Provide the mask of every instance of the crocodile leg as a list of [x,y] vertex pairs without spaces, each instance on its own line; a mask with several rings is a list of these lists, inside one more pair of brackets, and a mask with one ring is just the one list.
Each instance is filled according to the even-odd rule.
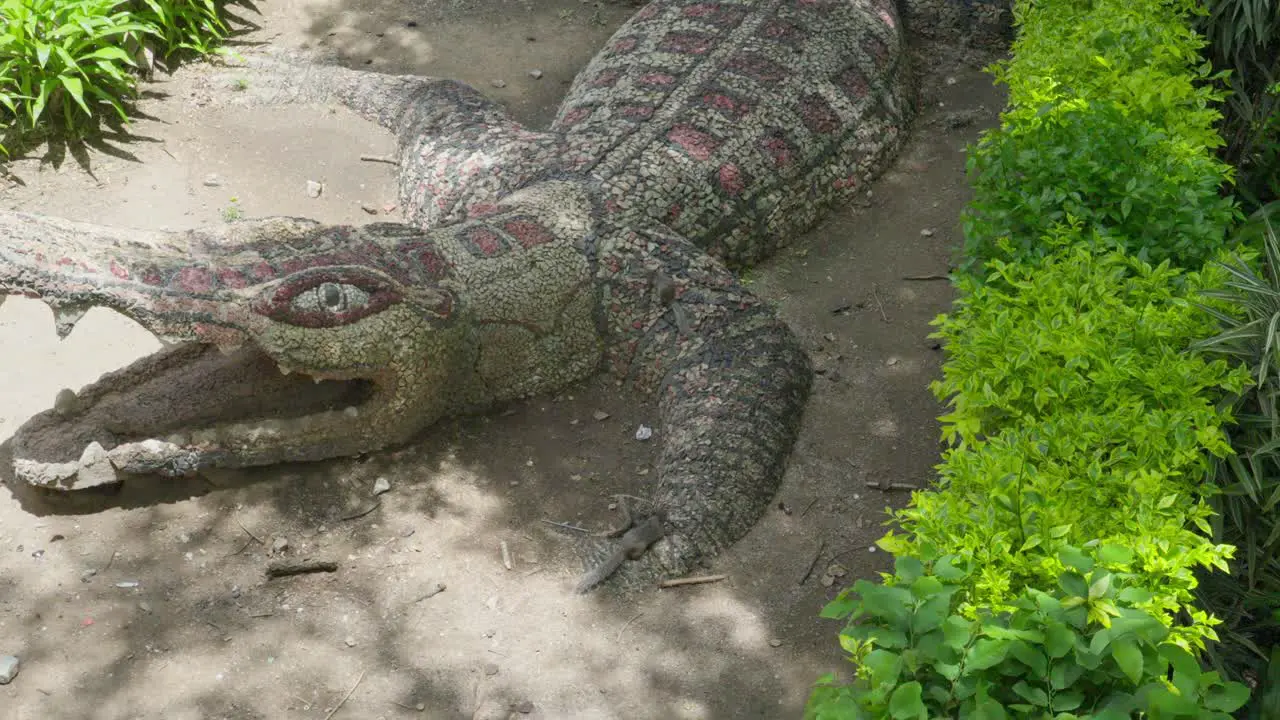
[[464,82],[413,75],[396,75],[318,64],[286,55],[274,57],[247,57],[245,66],[214,75],[214,84],[244,88],[229,95],[235,104],[264,105],[337,103],[393,132],[398,140],[399,201],[409,221],[424,228],[439,226],[491,211],[500,198],[548,173],[563,153],[563,140],[559,134],[532,132],[510,117],[503,107]]
[[[744,290],[724,265],[701,252],[689,241],[663,231],[606,230],[596,250],[608,314],[605,335],[611,342],[605,357],[613,372],[643,392],[657,393],[662,444],[658,484],[653,494],[657,511],[665,515],[669,532],[642,556],[615,569],[611,583],[633,586],[688,572],[698,560],[715,554],[743,536],[769,505],[785,470],[785,461],[795,440],[812,381],[811,363],[798,339],[765,303]],[[685,314],[680,322],[665,304],[644,302],[656,279],[665,275],[677,288],[672,293]],[[589,568],[612,556],[613,546],[604,542],[586,543],[582,551]],[[660,263],[660,268],[645,267],[646,261]]]

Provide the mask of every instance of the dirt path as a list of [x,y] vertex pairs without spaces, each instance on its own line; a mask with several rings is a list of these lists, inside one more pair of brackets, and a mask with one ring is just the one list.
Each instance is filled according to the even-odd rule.
[[[565,535],[543,519],[599,528],[617,519],[601,515],[602,499],[614,491],[646,495],[653,445],[634,440],[636,425],[655,421],[652,409],[599,380],[486,417],[443,423],[412,447],[368,457],[182,482],[134,482],[117,495],[52,500],[12,485],[0,492],[0,654],[19,654],[24,667],[14,683],[0,687],[3,720],[324,718],[345,699],[333,718],[757,718],[796,717],[815,677],[842,665],[833,625],[815,614],[844,585],[884,567],[884,554],[871,552],[886,506],[906,497],[868,487],[868,482],[925,483],[937,458],[937,407],[926,389],[942,358],[927,338],[930,319],[948,307],[948,283],[903,277],[944,273],[966,193],[963,146],[994,120],[1004,98],[971,63],[946,62],[925,80],[924,111],[901,158],[859,205],[842,210],[750,278],[804,337],[822,373],[778,503],[743,541],[710,564],[727,582],[626,597],[572,595],[577,570]],[[393,168],[357,158],[391,151],[391,137],[341,110],[313,107],[246,111],[225,106],[224,89],[204,90],[200,67],[157,80],[132,139],[88,154],[92,174],[58,152],[9,164],[17,182],[0,188],[2,207],[122,226],[187,228],[236,215],[294,214],[331,222],[364,222],[394,200]],[[338,4],[295,0],[267,7],[253,38],[288,47],[326,47],[351,64],[464,79],[508,104],[522,120],[539,127],[550,118],[570,79],[633,8],[566,2],[446,2],[424,8],[401,3]],[[77,388],[157,347],[151,335],[109,311],[95,310],[59,344],[47,307],[15,298],[0,308],[0,441],[66,387]],[[278,557],[335,559],[338,572],[267,581],[262,569]],[[326,183],[320,198],[307,197],[307,180]],[[392,490],[374,499],[370,489],[382,477]],[[798,583],[822,545],[812,577]],[[828,585],[828,570],[847,573]],[[513,568],[502,565],[505,541]]]

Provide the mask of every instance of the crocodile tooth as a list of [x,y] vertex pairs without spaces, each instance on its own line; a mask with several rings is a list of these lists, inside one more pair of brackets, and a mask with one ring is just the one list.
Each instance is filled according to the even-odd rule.
[[54,308],[55,330],[60,340],[66,338],[72,331],[77,323],[84,317],[88,310],[88,306],[76,305],[63,305]]

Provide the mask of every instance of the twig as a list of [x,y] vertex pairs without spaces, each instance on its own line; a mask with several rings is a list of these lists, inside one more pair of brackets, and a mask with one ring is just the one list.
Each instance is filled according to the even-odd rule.
[[701,576],[664,580],[658,583],[658,588],[668,588],[689,585],[711,583],[721,581],[729,577],[723,573],[718,575]]
[[509,571],[513,569],[508,543],[504,540],[500,542],[500,548],[504,567]]
[[317,560],[305,560],[298,562],[292,562],[284,561],[271,563],[266,569],[267,577],[274,578],[310,573],[323,572],[335,572],[338,568],[338,563],[333,561]]
[[361,155],[359,159],[362,161],[385,163],[395,165],[400,165],[399,161],[393,156],[389,155]]
[[420,602],[435,596],[445,591],[446,589],[446,585],[442,583],[437,583],[434,587],[419,597],[413,600],[411,604]]
[[804,518],[807,513],[813,505],[817,502],[818,498],[816,497],[810,501],[806,506],[802,512],[800,516],[801,519]]
[[882,303],[875,285],[873,284],[872,290],[873,292],[873,297],[876,302],[883,321],[887,323],[889,322]]
[[104,573],[110,568],[113,563],[115,558],[119,551],[114,549],[109,559],[107,564],[99,572],[99,574]]
[[206,620],[204,622],[208,625],[213,628],[220,633],[224,631],[217,625],[210,621]]
[[825,549],[826,544],[825,539],[820,542],[817,550],[814,555],[805,572],[798,582],[798,585],[802,585],[808,580],[815,568],[817,563]]
[[588,533],[592,531],[585,528],[580,528],[575,525],[571,525],[567,523],[559,523],[555,520],[545,520],[544,518],[543,523],[550,525],[556,525],[557,528],[563,528],[567,530],[575,530],[575,532],[584,533]]
[[337,705],[326,715],[325,720],[330,720],[333,716],[345,703],[354,692],[363,679],[366,671],[362,670],[356,682]]
[[261,544],[265,544],[264,541],[252,532],[239,521],[238,518],[233,518],[239,527],[255,541]]
[[913,281],[922,281],[945,280],[950,279],[948,275],[938,274],[927,274],[923,275],[913,275],[903,276],[902,280]]
[[381,501],[379,500],[374,502],[372,506],[362,511],[346,516],[338,518],[339,522],[349,521],[363,517],[369,514],[379,507],[380,507]]
[[270,611],[265,612],[255,613],[250,615],[249,617],[254,618],[262,618],[274,616],[274,612]]
[[238,550],[230,554],[224,557],[232,557],[240,554],[244,552],[255,540],[251,538],[252,539],[247,540],[243,546]]
[[632,623],[643,615],[643,613],[638,613],[625,623],[619,631],[616,640],[620,641],[622,636],[625,631]]
[[884,491],[920,490],[919,486],[909,483],[893,483],[881,481],[874,481],[868,480],[866,486]]

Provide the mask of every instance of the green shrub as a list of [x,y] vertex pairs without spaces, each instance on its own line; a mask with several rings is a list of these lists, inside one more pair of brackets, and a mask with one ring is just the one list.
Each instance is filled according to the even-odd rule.
[[1016,7],[1020,32],[1011,60],[992,67],[997,80],[1009,86],[1010,104],[999,129],[987,133],[968,157],[976,197],[964,214],[965,246],[961,269],[978,272],[986,260],[1034,258],[1044,254],[1037,241],[1056,224],[1077,220],[1113,247],[1156,263],[1168,259],[1182,267],[1199,268],[1222,245],[1224,229],[1237,216],[1232,201],[1218,192],[1229,170],[1208,151],[1223,143],[1213,128],[1220,115],[1213,106],[1222,96],[1205,81],[1209,71],[1196,55],[1204,41],[1184,21],[1195,6],[1191,0],[1135,0],[1124,2],[1057,1]]
[[122,121],[127,119],[125,106],[136,94],[138,57],[157,55],[166,58],[179,51],[211,52],[228,33],[219,5],[212,0],[138,0],[132,3],[115,0],[0,0],[0,131],[7,136],[21,128],[32,129],[51,121],[57,121],[75,136],[92,128],[106,109],[115,113]]
[[937,492],[916,493],[912,506],[895,514],[904,535],[888,534],[881,545],[893,553],[919,556],[925,548],[972,557],[983,570],[973,576],[966,603],[1004,611],[1024,586],[1051,587],[1064,568],[1059,553],[1063,546],[1093,547],[1106,567],[1133,574],[1133,584],[1154,594],[1144,608],[1170,623],[1183,610],[1196,621],[1174,635],[1198,648],[1212,633],[1209,618],[1191,605],[1195,567],[1225,567],[1232,548],[1211,543],[1191,526],[1209,531],[1210,510],[1200,488],[1213,456],[1230,453],[1224,428],[1232,419],[1216,402],[1222,394],[1240,392],[1250,381],[1246,370],[1184,350],[1214,330],[1214,318],[1191,301],[1202,289],[1221,283],[1225,273],[1217,268],[1189,274],[1163,264],[1155,267],[1117,251],[1096,253],[1070,229],[1061,229],[1044,244],[1061,248],[1037,265],[992,261],[986,282],[961,279],[956,311],[935,321],[949,351],[943,379],[932,386],[952,411],[942,417],[944,438],[958,443],[944,455]]
[[1259,211],[1238,233],[1244,247],[1223,267],[1230,275],[1225,288],[1206,294],[1218,302],[1212,309],[1224,331],[1197,344],[1200,349],[1237,361],[1249,370],[1254,382],[1239,396],[1235,406],[1241,422],[1231,431],[1231,444],[1236,452],[1219,460],[1214,477],[1223,491],[1211,499],[1216,514],[1212,523],[1214,540],[1238,546],[1240,558],[1229,577],[1208,578],[1200,593],[1200,604],[1224,617],[1223,644],[1212,648],[1211,658],[1228,676],[1241,677],[1269,657],[1268,645],[1280,646],[1280,407],[1276,407],[1280,397],[1280,241],[1269,214],[1280,220],[1280,202]]
[[1248,700],[1249,692],[1243,684],[1223,682],[1216,672],[1203,672],[1192,654],[1171,639],[1164,623],[1138,607],[1148,603],[1150,592],[1129,585],[1126,576],[1096,567],[1079,548],[1061,548],[1065,567],[1049,592],[1028,588],[1013,598],[1009,611],[997,614],[982,612],[977,617],[958,611],[976,561],[949,554],[923,561],[908,556],[896,559],[894,587],[860,581],[824,608],[823,617],[849,620],[840,641],[860,667],[859,677],[850,687],[837,685],[831,675],[822,679],[811,697],[805,716],[814,720],[970,718],[1030,718],[1126,720],[1138,712],[1149,718],[1225,720]]
[[121,45],[140,41],[140,36],[156,32],[151,27],[134,19],[127,11],[117,9],[118,0],[0,0],[0,13],[7,21],[0,30],[0,76],[6,79],[7,91],[0,95],[0,103],[29,127],[34,127],[50,107],[56,108],[67,121],[75,123],[78,109],[86,118],[95,115],[89,104],[105,103],[125,118],[121,100],[133,95],[134,79],[129,70],[135,63]]
[[1275,0],[1208,0],[1208,11],[1199,20],[1198,26],[1210,42],[1204,53],[1212,62],[1219,87],[1229,92],[1219,129],[1226,142],[1219,155],[1236,169],[1238,178],[1237,192],[1251,211],[1280,197],[1280,3]]

